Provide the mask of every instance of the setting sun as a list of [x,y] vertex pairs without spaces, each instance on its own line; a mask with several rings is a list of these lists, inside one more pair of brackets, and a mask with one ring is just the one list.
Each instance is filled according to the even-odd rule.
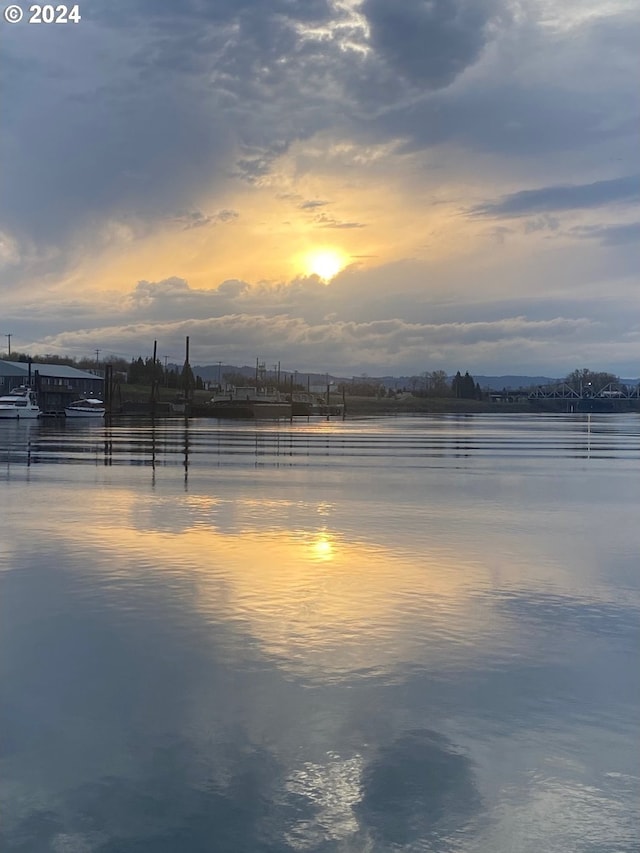
[[316,275],[323,279],[328,280],[332,278],[345,267],[345,257],[337,250],[329,248],[323,248],[314,250],[307,254],[305,261],[307,273]]

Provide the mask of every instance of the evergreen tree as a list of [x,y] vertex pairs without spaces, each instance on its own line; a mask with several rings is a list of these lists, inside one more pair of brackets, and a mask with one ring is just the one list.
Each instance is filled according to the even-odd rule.
[[467,371],[462,379],[462,385],[461,396],[465,399],[475,399],[475,382],[472,376]]
[[181,386],[186,396],[188,397],[195,386],[195,378],[192,370],[189,364],[185,361],[182,371],[181,378]]
[[468,371],[462,376],[459,370],[458,370],[452,381],[452,392],[455,397],[461,399],[474,399],[477,397],[475,381]]

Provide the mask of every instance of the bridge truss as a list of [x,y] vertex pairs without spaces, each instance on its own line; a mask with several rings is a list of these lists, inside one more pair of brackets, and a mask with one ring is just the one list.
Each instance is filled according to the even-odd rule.
[[617,400],[640,400],[640,385],[630,387],[619,383],[610,383],[596,392],[589,384],[578,391],[563,381],[557,384],[538,387],[528,394],[529,400],[540,399],[573,400],[594,399]]

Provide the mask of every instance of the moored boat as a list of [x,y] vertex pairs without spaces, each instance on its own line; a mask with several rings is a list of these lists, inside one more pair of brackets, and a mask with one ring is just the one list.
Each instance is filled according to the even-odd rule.
[[73,402],[65,407],[65,416],[69,418],[102,418],[105,414],[105,407],[103,401],[96,398],[87,397]]
[[250,387],[228,387],[227,389],[214,395],[210,402],[210,408],[215,417],[224,418],[270,419],[290,418],[292,413],[291,402],[274,389]]
[[35,392],[26,386],[21,386],[13,389],[9,394],[0,397],[0,419],[33,419],[38,418],[41,413]]
[[291,396],[292,413],[293,417],[303,416],[301,417],[338,415],[344,415],[344,403],[332,403],[328,404],[321,396],[309,393],[299,392],[295,392]]

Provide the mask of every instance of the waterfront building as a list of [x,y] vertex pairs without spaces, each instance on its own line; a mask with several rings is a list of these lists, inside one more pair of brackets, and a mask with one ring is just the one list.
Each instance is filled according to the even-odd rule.
[[64,409],[74,400],[83,397],[102,397],[103,393],[104,381],[101,375],[66,365],[35,362],[16,362],[0,359],[0,394],[8,394],[14,387],[29,385],[37,394],[40,407],[43,413],[64,413]]

